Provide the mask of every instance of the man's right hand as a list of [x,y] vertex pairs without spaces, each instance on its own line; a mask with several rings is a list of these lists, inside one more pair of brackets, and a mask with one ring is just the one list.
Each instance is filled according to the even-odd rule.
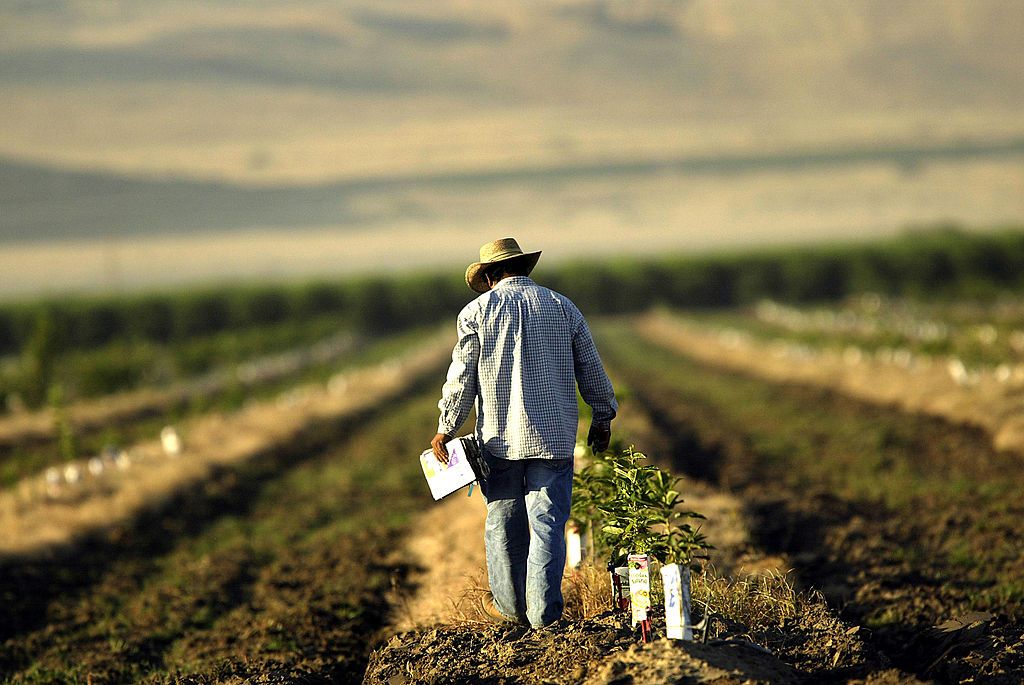
[[607,450],[610,442],[611,436],[610,424],[602,424],[592,423],[588,434],[587,445],[591,447],[596,454]]
[[434,455],[438,462],[443,464],[447,464],[449,458],[446,445],[452,438],[444,433],[437,433],[431,441],[431,445],[433,450]]

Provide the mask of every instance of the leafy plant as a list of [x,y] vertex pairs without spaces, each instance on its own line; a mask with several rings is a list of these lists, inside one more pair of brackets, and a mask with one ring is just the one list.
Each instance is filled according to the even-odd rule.
[[683,501],[676,487],[681,480],[646,462],[647,456],[630,448],[620,453],[607,452],[594,456],[593,460],[574,477],[574,493],[571,517],[590,530],[595,551],[609,554],[614,565],[622,566],[630,553],[647,554],[662,563],[690,563],[695,552],[711,548],[703,534],[689,521],[706,518],[700,513],[679,509]]
[[41,309],[37,316],[32,334],[23,353],[25,359],[23,389],[25,402],[32,408],[39,408],[48,398],[48,393],[53,380],[55,363],[60,352],[60,337],[52,313],[47,309]]
[[74,430],[67,412],[63,387],[59,384],[54,384],[49,389],[48,400],[53,412],[54,422],[58,438],[60,452],[63,459],[69,462],[77,459],[77,448]]

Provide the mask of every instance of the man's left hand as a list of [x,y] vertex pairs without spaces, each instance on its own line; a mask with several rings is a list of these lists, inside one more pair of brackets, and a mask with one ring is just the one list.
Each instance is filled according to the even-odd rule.
[[604,424],[592,423],[588,434],[587,443],[592,448],[595,453],[599,453],[608,449],[610,441],[611,435],[610,425]]
[[435,458],[442,464],[447,464],[449,458],[446,446],[445,446],[452,438],[444,433],[437,433],[431,441],[431,444]]

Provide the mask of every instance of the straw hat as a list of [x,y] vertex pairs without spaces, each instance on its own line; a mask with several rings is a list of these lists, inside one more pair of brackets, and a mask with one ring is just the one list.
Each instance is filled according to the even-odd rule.
[[542,251],[524,253],[514,238],[503,238],[484,245],[480,249],[480,261],[469,266],[466,272],[466,282],[470,288],[479,293],[486,293],[489,289],[484,274],[485,268],[490,265],[501,262],[521,258],[524,262],[526,275],[530,273],[536,265]]

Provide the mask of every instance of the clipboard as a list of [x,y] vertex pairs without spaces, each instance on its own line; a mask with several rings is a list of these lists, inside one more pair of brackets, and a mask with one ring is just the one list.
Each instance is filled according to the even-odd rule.
[[452,440],[445,444],[449,455],[448,464],[438,462],[431,449],[425,450],[420,456],[421,466],[432,496],[436,501],[486,476],[486,470],[476,438],[472,435]]

